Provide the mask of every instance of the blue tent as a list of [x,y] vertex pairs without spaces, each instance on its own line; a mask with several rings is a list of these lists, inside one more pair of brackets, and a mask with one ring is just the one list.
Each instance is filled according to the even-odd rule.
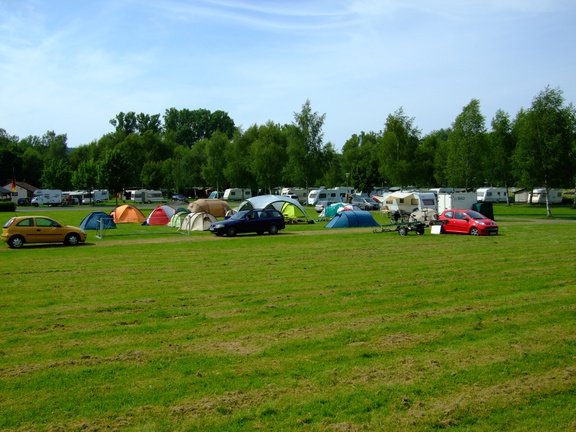
[[380,227],[381,225],[373,218],[372,214],[368,211],[341,211],[335,215],[333,219],[327,224],[326,224],[325,228],[337,228],[360,227]]
[[93,212],[86,216],[82,221],[79,227],[84,230],[95,230],[100,229],[99,220],[103,220],[103,229],[115,229],[116,227],[113,217],[103,212]]

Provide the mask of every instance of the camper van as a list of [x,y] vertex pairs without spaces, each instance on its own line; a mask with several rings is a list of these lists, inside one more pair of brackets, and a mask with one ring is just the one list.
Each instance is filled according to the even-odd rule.
[[252,196],[251,189],[247,188],[229,188],[224,191],[223,200],[230,201],[239,201],[253,197]]
[[167,202],[163,195],[161,191],[155,190],[151,190],[141,189],[132,192],[132,201],[135,203],[152,203]]
[[63,190],[36,189],[33,194],[34,196],[31,202],[31,204],[37,207],[40,205],[57,206],[62,204],[64,199],[62,191]]
[[352,194],[353,188],[349,187],[333,187],[335,188],[327,189],[323,188],[312,190],[308,195],[308,205],[316,205],[320,201],[329,201],[335,203],[340,202],[344,202],[347,196],[351,196]]
[[440,193],[437,197],[438,201],[437,208],[438,214],[441,214],[444,210],[453,209],[472,209],[473,205],[477,203],[477,197],[476,193],[472,192],[457,192],[455,193]]
[[[532,204],[546,204],[546,188],[538,188],[533,190],[530,201],[528,201]],[[554,189],[550,188],[549,191],[549,198],[550,204],[558,204],[562,203],[562,189]]]
[[289,197],[297,199],[300,203],[307,203],[308,199],[309,191],[308,189],[300,188],[282,188],[281,191],[281,195],[284,196],[289,196]]
[[393,211],[402,211],[407,213],[411,213],[416,210],[421,210],[425,208],[436,210],[437,204],[437,200],[436,195],[432,192],[406,191],[400,191],[398,192],[389,192],[380,197],[376,197],[382,204],[382,209]]
[[476,198],[478,202],[491,202],[496,203],[503,202],[507,202],[508,197],[508,193],[506,188],[489,187],[484,187],[476,189]]

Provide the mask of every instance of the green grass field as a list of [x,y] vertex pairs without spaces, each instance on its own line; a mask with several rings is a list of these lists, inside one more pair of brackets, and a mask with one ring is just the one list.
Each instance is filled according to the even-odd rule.
[[[167,227],[120,226],[98,240],[91,231],[86,244],[80,246],[28,245],[17,251],[0,244],[0,258],[4,268],[0,293],[2,325],[0,343],[0,429],[17,431],[104,430],[164,431],[212,430],[413,431],[445,429],[482,431],[569,430],[576,429],[576,211],[568,207],[555,207],[551,221],[541,208],[502,205],[494,208],[501,235],[494,237],[416,234],[373,233],[371,229],[326,230],[323,223],[290,225],[276,236],[249,235],[220,239],[206,232],[182,235]],[[45,212],[61,222],[77,225],[91,209],[70,209]]]

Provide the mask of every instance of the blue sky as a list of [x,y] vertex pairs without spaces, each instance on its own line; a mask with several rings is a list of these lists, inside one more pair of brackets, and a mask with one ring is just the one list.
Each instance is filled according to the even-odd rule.
[[401,107],[423,134],[449,126],[472,98],[479,99],[487,127],[498,108],[514,117],[520,108],[528,108],[536,95],[548,85],[562,88],[567,102],[576,102],[576,1],[566,0],[161,0],[0,0],[0,128],[16,136],[42,135],[48,130],[67,135],[69,148],[88,143],[113,130],[108,121],[121,111],[162,115],[167,108],[223,110],[244,130],[254,124],[291,123],[307,99],[318,114],[325,114],[324,143],[331,141],[338,150],[355,133],[383,130],[386,117]]

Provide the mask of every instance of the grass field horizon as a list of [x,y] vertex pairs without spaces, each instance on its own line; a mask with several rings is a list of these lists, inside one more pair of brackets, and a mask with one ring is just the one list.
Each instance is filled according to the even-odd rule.
[[[0,256],[5,267],[0,296],[3,321],[0,344],[0,429],[5,430],[296,430],[472,430],[479,431],[568,430],[576,428],[576,298],[574,266],[576,239],[576,211],[566,207],[553,209],[553,221],[539,215],[530,207],[502,207],[495,211],[501,234],[494,238],[450,235],[373,233],[371,229],[325,230],[322,224],[289,226],[277,235],[218,238],[206,232],[183,235],[155,227],[147,234],[136,227],[120,227],[116,233],[97,240],[91,230],[86,244],[74,248],[55,245],[27,245],[20,251],[1,245]],[[68,209],[48,213],[55,219],[78,225],[81,209]]]

